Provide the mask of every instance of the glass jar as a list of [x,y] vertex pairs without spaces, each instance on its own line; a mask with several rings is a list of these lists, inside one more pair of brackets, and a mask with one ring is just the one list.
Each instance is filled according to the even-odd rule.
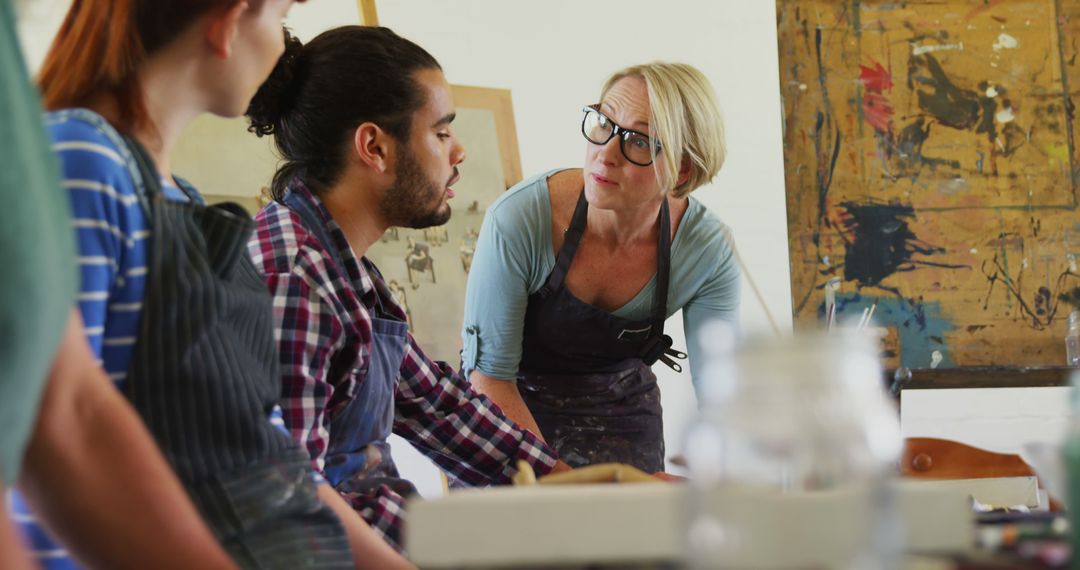
[[[896,466],[902,446],[897,413],[883,386],[883,373],[873,336],[840,330],[831,334],[808,334],[784,339],[748,343],[734,351],[715,344],[698,351],[706,360],[704,378],[699,379],[700,417],[688,431],[685,448],[690,478],[685,518],[688,559],[692,568],[889,568],[896,567],[904,542],[887,481]],[[722,331],[704,338],[730,337]]]
[[1065,337],[1067,366],[1080,367],[1080,311],[1074,310],[1069,314],[1067,322],[1067,331]]

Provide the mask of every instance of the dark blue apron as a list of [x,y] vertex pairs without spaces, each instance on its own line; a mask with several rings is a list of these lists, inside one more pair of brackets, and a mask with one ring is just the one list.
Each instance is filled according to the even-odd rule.
[[[388,437],[392,434],[395,389],[408,340],[407,322],[382,317],[383,311],[377,310],[372,313],[372,340],[370,357],[364,377],[354,388],[343,408],[330,412],[330,436],[324,469],[326,478],[339,491],[366,494],[386,483],[403,495],[415,492],[415,487],[400,478],[392,458]],[[332,257],[340,274],[348,280],[347,266],[319,213],[307,199],[289,190],[283,198],[283,203],[303,220],[305,226]],[[370,266],[378,298],[389,292],[378,291],[383,282],[376,269]],[[335,378],[343,372],[331,364],[331,377]]]
[[549,445],[553,446],[563,461],[574,467],[612,462],[629,464],[650,473],[664,470],[664,443],[660,393],[651,365],[660,359],[678,372],[682,368],[670,358],[685,358],[685,354],[671,349],[671,338],[663,334],[670,267],[670,216],[666,198],[660,207],[656,294],[651,317],[638,321],[621,318],[579,300],[565,286],[565,278],[586,228],[588,204],[582,191],[553,270],[542,288],[529,296],[524,325],[523,351],[518,376],[518,389]]

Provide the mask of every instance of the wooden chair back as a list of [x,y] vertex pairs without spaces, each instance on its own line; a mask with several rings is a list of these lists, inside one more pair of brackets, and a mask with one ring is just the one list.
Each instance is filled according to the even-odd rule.
[[900,466],[900,474],[905,477],[925,479],[961,479],[1036,476],[1034,470],[1017,455],[992,452],[951,440],[932,438],[906,438]]

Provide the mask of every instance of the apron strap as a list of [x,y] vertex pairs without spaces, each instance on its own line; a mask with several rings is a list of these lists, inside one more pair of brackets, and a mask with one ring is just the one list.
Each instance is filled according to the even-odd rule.
[[[282,201],[290,210],[300,216],[306,228],[313,233],[317,240],[330,255],[339,272],[346,281],[350,281],[347,265],[321,217],[304,197],[289,189],[285,194]],[[394,314],[385,308],[382,301],[383,296],[390,297],[391,293],[383,283],[381,272],[371,263],[364,264],[363,260],[359,261],[372,276],[376,291],[375,296],[378,314]]]
[[[653,311],[650,319],[652,332],[642,352],[642,359],[648,366],[660,360],[677,372],[682,372],[682,367],[672,359],[686,359],[686,354],[671,348],[673,343],[672,339],[664,333],[664,324],[667,314],[667,303],[670,280],[670,263],[671,229],[669,205],[666,197],[662,200],[658,219],[660,228],[659,232],[657,258],[657,284],[653,304]],[[564,233],[564,241],[559,251],[555,266],[544,285],[538,292],[543,298],[549,296],[561,288],[582,238],[587,224],[588,201],[582,188],[569,228]]]
[[670,275],[670,217],[668,201],[666,195],[662,201],[659,216],[659,239],[657,255],[657,286],[653,306],[653,319],[659,323],[659,332],[663,335],[663,325],[667,315],[667,305]]
[[121,134],[122,139],[131,153],[134,161],[134,165],[128,164],[128,171],[133,180],[136,194],[147,220],[151,220],[150,201],[153,197],[162,193],[159,175],[151,157],[143,145],[132,137]]
[[[652,320],[659,323],[659,333],[663,334],[663,323],[666,317],[670,274],[670,213],[666,197],[662,202],[659,214],[659,233],[657,259],[657,286],[653,302]],[[557,256],[555,267],[544,286],[549,294],[562,286],[581,240],[587,223],[588,203],[583,190],[580,194],[570,226],[565,232],[564,242]]]
[[[120,136],[130,152],[134,161],[134,168],[128,163],[128,171],[133,180],[136,193],[147,219],[150,219],[149,203],[156,195],[163,194],[160,175],[152,158],[142,144],[132,137],[122,134]],[[176,185],[192,204],[205,205],[203,198],[184,180],[176,178]]]
[[584,233],[587,222],[588,201],[582,188],[569,228],[564,233],[564,240],[557,257],[555,266],[543,288],[539,291],[544,298],[555,292],[562,286]]
[[338,270],[347,279],[348,274],[345,262],[327,230],[323,221],[309,204],[298,194],[290,190],[285,193],[282,201],[291,211],[299,216],[308,230],[315,236],[317,240],[330,255]]
[[[173,179],[176,185],[192,204],[206,205],[205,200],[194,188],[189,182],[182,178],[174,175]],[[244,209],[244,213],[245,217],[252,217],[251,214]],[[234,202],[231,204],[239,205]]]
[[686,353],[672,349],[673,341],[669,335],[664,334],[664,329],[667,313],[667,303],[670,280],[670,255],[671,237],[670,212],[666,196],[661,203],[659,218],[660,233],[658,242],[657,263],[657,287],[654,299],[652,320],[655,328],[656,334],[651,337],[643,350],[642,359],[648,366],[659,360],[677,372],[682,372],[682,366],[673,359],[687,359]]

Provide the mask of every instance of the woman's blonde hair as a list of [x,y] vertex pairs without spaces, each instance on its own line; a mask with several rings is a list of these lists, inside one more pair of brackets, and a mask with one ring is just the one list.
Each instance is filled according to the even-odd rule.
[[[644,80],[649,98],[651,135],[661,142],[660,154],[664,157],[664,168],[660,169],[654,161],[658,184],[663,188],[670,189],[673,197],[680,198],[712,180],[721,168],[726,156],[724,125],[715,93],[707,78],[697,69],[687,64],[677,63],[655,62],[625,68],[616,72],[607,79],[601,92],[601,100],[619,80],[630,77],[638,77]],[[690,174],[685,182],[675,187],[684,155],[690,162]]]

